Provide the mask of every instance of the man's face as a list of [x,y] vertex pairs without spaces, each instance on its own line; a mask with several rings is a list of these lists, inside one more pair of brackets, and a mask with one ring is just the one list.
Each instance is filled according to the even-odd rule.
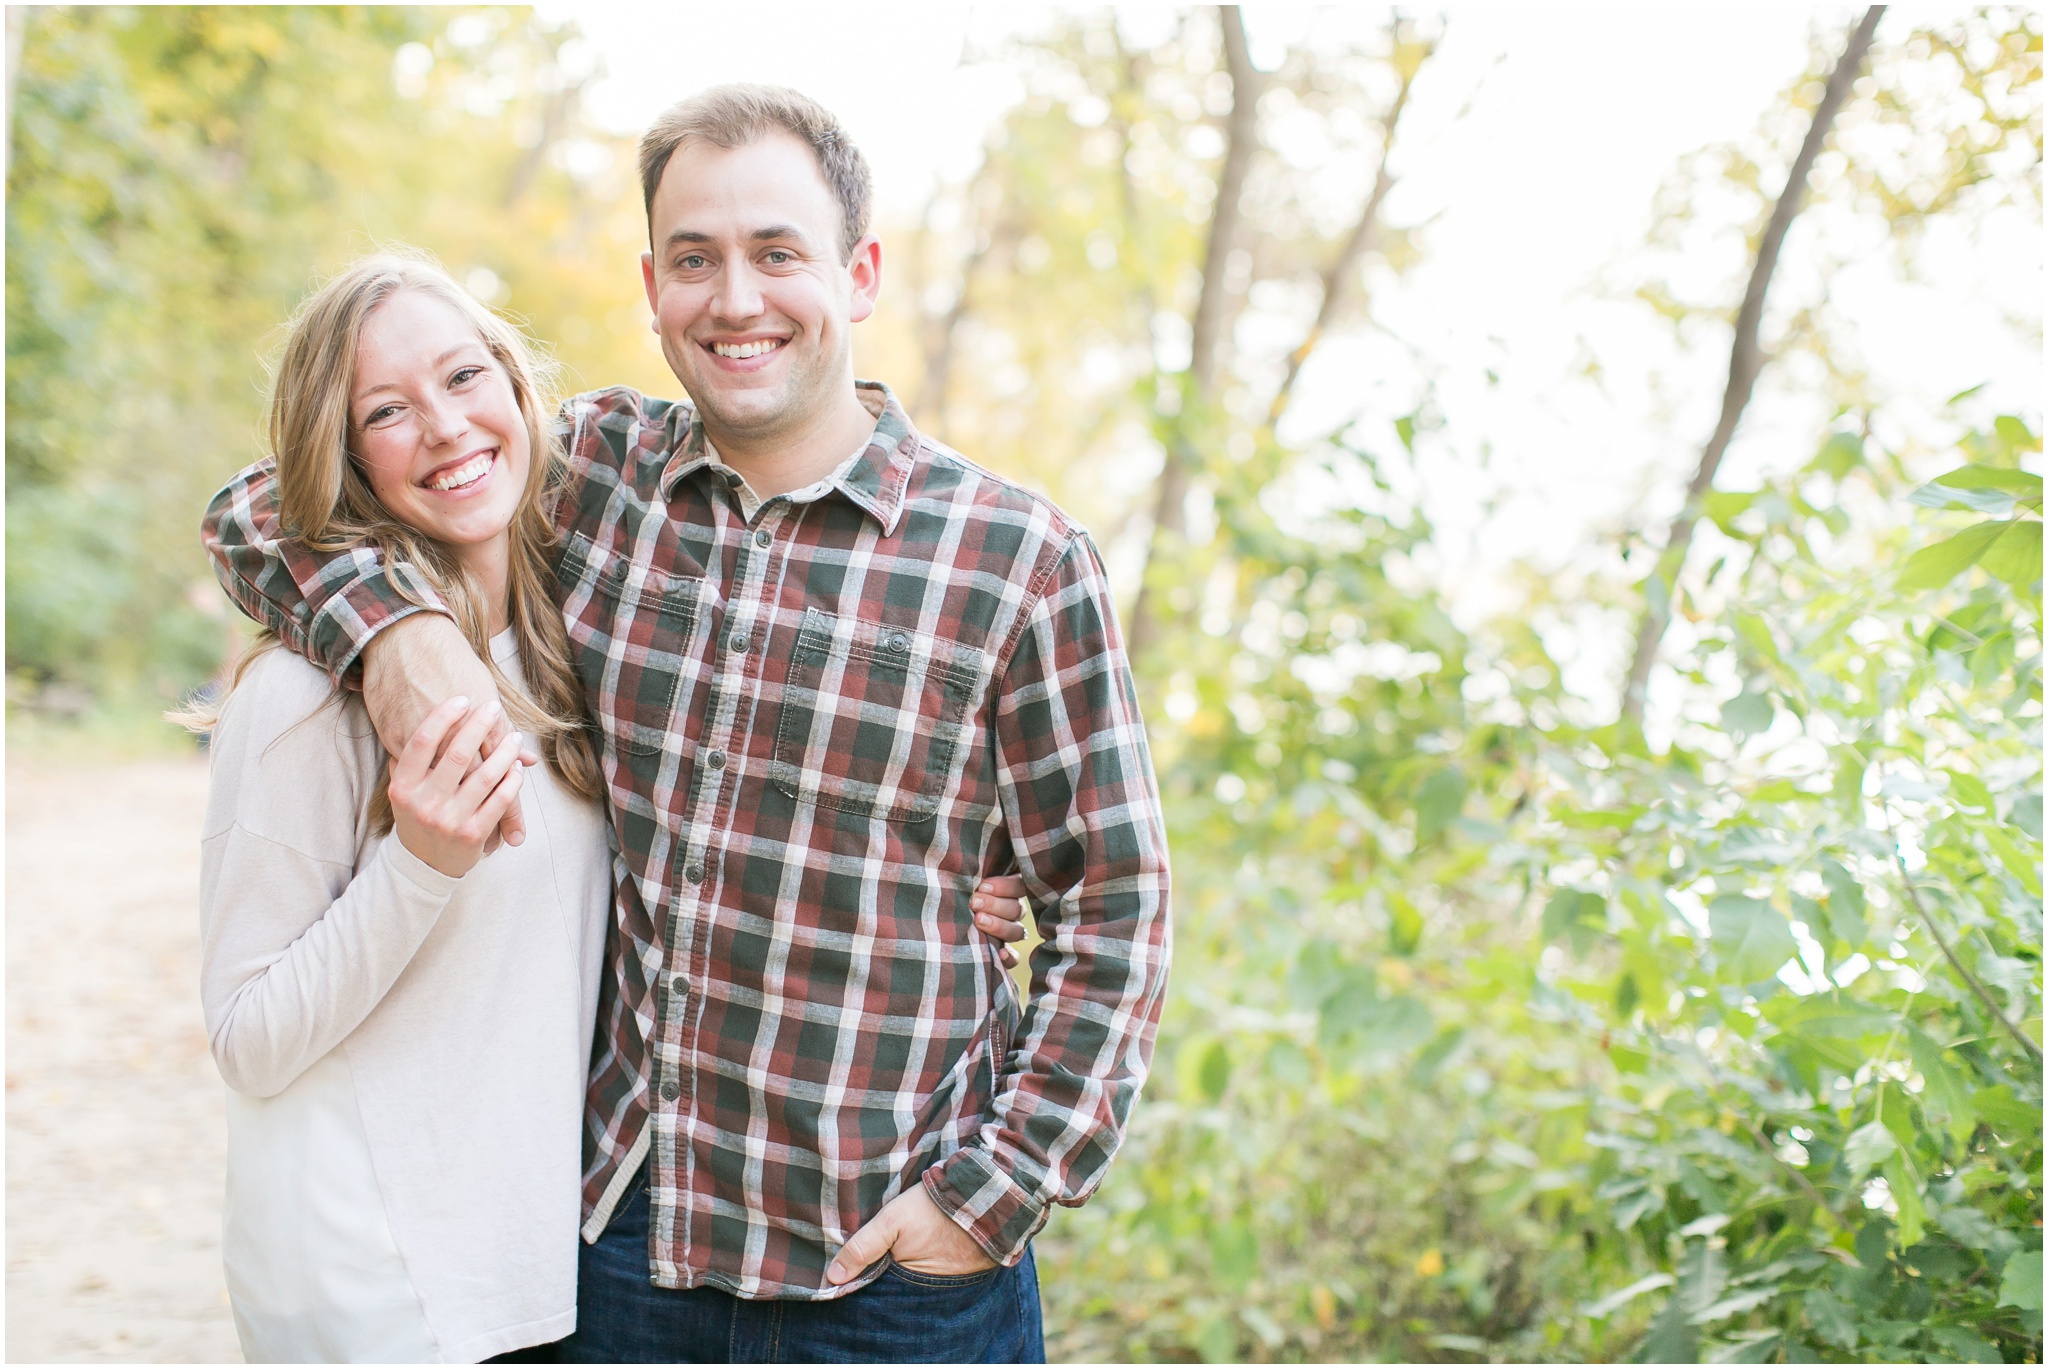
[[849,261],[843,254],[841,209],[809,148],[791,135],[775,134],[730,151],[693,139],[672,154],[649,209],[652,251],[643,255],[643,277],[661,346],[669,364],[713,429],[756,442],[791,435],[841,401],[851,388],[850,326],[872,314],[879,285],[879,245],[871,235],[861,240]]

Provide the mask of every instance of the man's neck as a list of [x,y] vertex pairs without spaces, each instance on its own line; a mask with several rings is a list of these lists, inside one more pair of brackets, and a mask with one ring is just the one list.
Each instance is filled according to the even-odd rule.
[[723,463],[742,476],[755,496],[763,502],[831,476],[871,435],[878,417],[862,403],[850,381],[840,392],[839,400],[812,417],[799,429],[768,434],[731,431],[718,424],[708,413],[704,415],[705,435]]

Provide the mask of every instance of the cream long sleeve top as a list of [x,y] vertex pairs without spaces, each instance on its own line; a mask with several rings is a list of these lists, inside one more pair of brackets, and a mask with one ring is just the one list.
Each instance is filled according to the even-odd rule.
[[[459,879],[441,874],[368,822],[372,787],[382,782],[380,746],[356,697],[335,699],[324,674],[282,650],[252,666],[216,727],[202,863],[202,995],[212,1051],[230,1091],[224,1260],[238,1331],[251,1361],[475,1361],[574,1330],[583,1100],[613,869],[601,807],[570,793],[542,766],[528,769],[522,799],[529,834],[524,846],[500,848]],[[519,679],[514,637],[505,632],[491,643],[499,667]]]

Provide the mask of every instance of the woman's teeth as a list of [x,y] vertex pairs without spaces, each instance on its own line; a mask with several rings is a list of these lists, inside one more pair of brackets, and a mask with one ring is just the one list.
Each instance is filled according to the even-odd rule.
[[494,454],[486,451],[440,473],[427,482],[427,487],[437,491],[447,491],[467,486],[473,483],[489,471]]
[[712,348],[717,355],[734,359],[746,359],[765,354],[780,347],[785,340],[781,339],[771,339],[737,344],[725,343],[713,343]]

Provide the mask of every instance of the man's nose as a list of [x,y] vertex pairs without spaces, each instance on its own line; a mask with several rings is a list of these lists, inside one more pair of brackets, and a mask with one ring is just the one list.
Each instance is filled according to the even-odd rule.
[[727,323],[739,323],[758,317],[763,311],[763,298],[756,272],[750,263],[743,260],[726,266],[720,273],[717,291],[712,302],[714,313],[718,320]]

